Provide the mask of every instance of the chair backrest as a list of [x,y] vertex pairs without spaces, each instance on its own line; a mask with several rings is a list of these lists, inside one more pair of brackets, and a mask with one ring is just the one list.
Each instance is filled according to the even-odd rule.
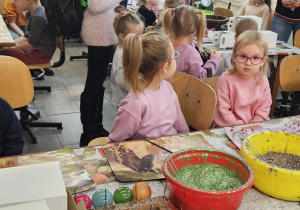
[[216,89],[217,82],[219,78],[219,77],[220,76],[216,77],[213,77],[202,79],[202,81],[209,85],[215,92]]
[[300,29],[296,31],[294,39],[294,46],[300,48]]
[[274,10],[271,9],[270,14],[269,12],[269,17],[267,30],[271,30],[272,28],[272,22],[274,14]]
[[279,76],[280,86],[282,90],[287,92],[294,91],[300,91],[300,55],[293,55],[295,56],[290,56],[286,57],[281,61],[280,65],[280,69]]
[[192,127],[197,130],[201,130],[210,129],[214,115],[217,100],[215,92],[210,86],[206,84],[202,81],[190,75],[183,73],[176,72],[169,80],[169,81],[172,86],[178,97],[181,108],[186,121]]
[[28,105],[33,99],[34,95],[34,91],[33,84],[29,70],[25,64],[21,61],[13,57],[5,56],[0,56],[0,96],[8,102],[14,109],[22,107]]
[[220,8],[218,7],[214,9],[214,15],[222,16],[227,17],[233,17],[233,12],[231,10],[224,8]]

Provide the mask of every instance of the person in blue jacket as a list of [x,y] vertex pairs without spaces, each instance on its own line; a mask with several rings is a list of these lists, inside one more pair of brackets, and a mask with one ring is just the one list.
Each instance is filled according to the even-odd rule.
[[22,154],[24,143],[23,130],[21,126],[15,113],[9,103],[4,100],[5,99],[0,98],[0,157],[16,155],[18,155]]

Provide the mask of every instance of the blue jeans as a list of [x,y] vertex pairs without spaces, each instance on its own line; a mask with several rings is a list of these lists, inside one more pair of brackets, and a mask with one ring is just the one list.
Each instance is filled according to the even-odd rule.
[[[15,33],[8,25],[9,32],[10,32],[13,39],[16,39],[20,37],[17,33]],[[25,26],[19,26],[19,27],[25,34]]]
[[276,16],[273,17],[272,26],[272,31],[278,33],[278,35],[277,39],[285,42],[286,43],[287,43],[291,33],[293,30],[293,38],[294,38],[296,31],[300,29],[300,22],[293,22],[285,20]]

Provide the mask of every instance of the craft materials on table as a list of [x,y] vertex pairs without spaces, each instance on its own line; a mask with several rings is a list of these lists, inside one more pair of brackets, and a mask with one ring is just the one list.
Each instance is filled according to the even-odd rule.
[[95,186],[95,182],[91,178],[89,174],[82,165],[79,161],[74,152],[72,148],[67,148],[59,150],[43,153],[31,154],[19,156],[14,156],[5,158],[0,160],[0,169],[5,168],[24,165],[30,165],[34,164],[51,162],[55,161],[59,161],[61,170],[64,180],[66,188],[69,189],[72,194],[81,192],[92,188]]
[[[105,145],[103,147],[104,152],[114,174],[119,181],[132,181],[147,180],[160,179],[164,178],[161,168],[163,162],[165,158],[170,152],[174,152],[182,149],[189,148],[211,148],[212,146],[204,139],[202,135],[196,134],[198,135],[185,136],[187,135],[179,135],[175,137],[171,137],[159,138],[155,140],[133,141],[128,141]],[[186,144],[187,140],[190,143]]]

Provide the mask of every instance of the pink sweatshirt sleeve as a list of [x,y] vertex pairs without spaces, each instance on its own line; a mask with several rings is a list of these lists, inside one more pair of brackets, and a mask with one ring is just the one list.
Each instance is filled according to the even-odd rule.
[[269,84],[268,80],[265,76],[262,82],[263,82],[264,85],[263,88],[263,94],[262,98],[261,103],[255,111],[255,113],[253,118],[250,122],[250,123],[259,122],[267,120],[269,120],[270,107],[272,103],[272,101]]
[[176,98],[176,102],[175,103],[177,116],[176,123],[175,121],[174,127],[177,131],[177,133],[185,133],[189,132],[189,129],[183,114],[179,103],[178,98],[176,94],[174,94]]
[[191,52],[188,58],[189,60],[189,69],[188,74],[189,74],[199,79],[207,78],[207,72],[206,68],[209,67],[213,68],[212,69],[212,74],[213,76],[216,72],[218,67],[219,62],[220,64],[220,60],[219,58],[215,56],[211,56],[210,60],[207,61],[203,67],[202,68],[203,62],[203,61],[199,53],[195,48],[192,53]]
[[125,141],[126,139],[130,139],[136,132],[138,128],[140,123],[138,119],[137,119],[129,113],[124,110],[121,108],[119,108],[118,112],[111,131],[109,135],[109,139],[114,142],[117,141]]
[[[212,69],[212,75],[215,75],[216,71],[217,73],[218,67],[218,66],[221,61],[218,57],[214,56],[211,56],[209,60],[205,63],[203,67],[208,68],[206,67],[211,67]],[[206,68],[204,72],[203,70],[203,78],[207,78],[207,72]]]
[[214,118],[214,124],[218,126],[219,127],[230,126],[234,125],[243,124],[243,120],[236,120],[234,114],[231,109],[230,95],[229,86],[227,82],[226,78],[223,74],[218,80],[216,88],[217,100],[216,112]]

